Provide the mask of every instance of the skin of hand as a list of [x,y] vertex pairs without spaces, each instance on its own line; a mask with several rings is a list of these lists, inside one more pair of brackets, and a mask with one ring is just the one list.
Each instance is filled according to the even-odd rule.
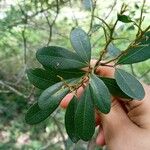
[[[143,100],[139,101],[133,100],[135,101],[130,101],[124,100],[120,98],[112,98],[111,110],[110,111],[107,115],[99,113],[96,112],[96,124],[99,124],[100,131],[97,137],[96,142],[98,145],[107,145],[109,150],[150,150],[150,86],[143,84],[143,86],[145,90],[145,97]],[[100,76],[110,77],[112,78],[114,74],[114,69],[104,66],[102,66],[97,69],[96,73],[102,75]],[[66,108],[73,96],[74,95],[70,93],[63,99],[60,105],[61,107]],[[77,93],[78,93],[79,98],[83,92],[84,88],[82,87],[81,86]]]

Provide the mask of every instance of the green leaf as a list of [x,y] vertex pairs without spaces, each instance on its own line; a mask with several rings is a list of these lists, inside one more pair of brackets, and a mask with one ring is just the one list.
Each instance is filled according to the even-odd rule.
[[52,73],[54,72],[49,72],[40,68],[37,68],[33,69],[28,69],[27,71],[27,75],[30,82],[36,87],[40,89],[45,89],[54,84],[60,81],[60,80],[57,76]]
[[59,104],[61,101],[69,91],[69,89],[65,87],[64,88],[64,83],[62,82],[58,82],[60,83],[57,83],[53,85],[45,90],[43,92],[40,96],[38,100],[38,104],[40,108],[40,109],[44,110],[45,109],[50,109],[54,107],[57,108]]
[[150,31],[146,33],[142,39],[137,42],[138,46],[131,48],[122,56],[119,59],[117,63],[118,64],[131,64],[139,62],[146,60],[150,58]]
[[100,111],[103,113],[107,114],[108,113],[109,113],[111,106],[111,96],[109,91],[107,87],[101,79],[96,76],[97,75],[92,74],[90,80],[91,78],[90,83],[90,87],[93,98],[94,99],[94,103],[99,110]]
[[76,132],[77,134],[82,140],[87,141],[91,139],[94,133],[95,129],[95,119],[94,115],[95,113],[94,106],[91,95],[90,91],[89,86],[87,86],[84,92],[79,101],[75,115],[75,122]]
[[71,43],[74,49],[78,55],[84,62],[89,63],[91,58],[91,47],[90,40],[88,36],[85,32],[85,31],[80,28],[76,28],[72,30],[70,36]]
[[83,0],[83,5],[85,9],[91,11],[93,7],[93,1],[91,0]]
[[35,104],[30,107],[26,114],[25,119],[26,122],[31,125],[36,124],[37,124],[43,121],[48,117],[51,115],[49,114],[52,114],[55,109],[56,108],[53,108],[45,110],[41,110],[36,102]]
[[121,54],[121,52],[118,48],[113,45],[115,44],[110,43],[107,48],[107,50],[110,55],[114,57],[116,57]]
[[79,138],[76,133],[75,122],[75,114],[78,102],[78,99],[74,96],[72,100],[70,102],[67,108],[65,116],[65,124],[66,130],[68,135],[72,141],[72,142],[76,143],[79,139]]
[[87,72],[78,69],[74,69],[62,70],[53,69],[45,67],[44,67],[48,72],[52,72],[53,75],[63,77],[61,78],[66,79],[77,78],[82,76]]
[[118,85],[125,94],[126,92],[126,94],[134,99],[140,100],[144,98],[145,94],[145,92],[142,85],[141,84],[135,77],[125,71],[121,69],[116,69],[115,72],[115,78]]
[[118,16],[117,16],[119,21],[126,23],[130,23],[133,22],[129,16],[118,14]]
[[67,49],[61,47],[55,46],[48,46],[50,47],[45,47],[38,50],[36,54],[36,56],[39,62],[44,66],[49,67],[47,68],[62,69],[77,69],[82,68],[87,66],[87,64],[81,60],[81,59],[77,54],[67,50]]
[[118,97],[132,99],[130,97],[123,92],[117,84],[116,80],[111,78],[101,77],[100,78],[105,84],[109,90],[109,91],[113,96],[117,96]]

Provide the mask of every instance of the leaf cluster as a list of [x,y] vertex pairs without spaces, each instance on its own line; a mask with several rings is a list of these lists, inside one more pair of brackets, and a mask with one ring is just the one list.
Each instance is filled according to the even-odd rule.
[[[37,60],[42,64],[43,68],[28,69],[27,72],[28,77],[31,83],[38,88],[44,90],[38,99],[38,101],[32,106],[31,106],[27,112],[25,119],[28,124],[35,124],[39,123],[44,120],[52,114],[59,105],[62,99],[69,93],[74,93],[74,97],[70,102],[68,107],[66,111],[65,120],[65,124],[66,130],[70,138],[74,143],[81,139],[87,141],[91,139],[95,131],[95,109],[102,113],[106,114],[110,112],[111,106],[111,96],[126,98],[131,100],[135,99],[138,100],[142,100],[145,94],[142,86],[138,80],[133,76],[122,69],[118,68],[118,65],[136,63],[150,58],[150,54],[149,50],[150,46],[150,32],[146,32],[138,41],[136,41],[137,46],[131,48],[125,53],[121,54],[118,58],[114,66],[115,70],[114,78],[106,78],[96,74],[97,65],[93,67],[90,65],[91,57],[91,45],[89,37],[83,29],[79,28],[74,28],[71,32],[70,39],[74,52],[58,46],[52,46],[44,47],[38,50],[36,54]],[[83,86],[85,90],[84,91],[80,98],[76,96],[77,91],[80,86]],[[84,70],[81,68],[86,68]]]

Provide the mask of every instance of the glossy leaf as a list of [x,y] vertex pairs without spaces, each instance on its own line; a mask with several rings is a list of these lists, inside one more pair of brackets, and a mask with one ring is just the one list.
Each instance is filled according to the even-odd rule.
[[129,16],[118,14],[118,20],[125,23],[129,23],[133,22]]
[[47,68],[62,69],[77,69],[82,68],[87,66],[87,64],[81,60],[81,59],[77,54],[67,50],[67,49],[61,47],[55,46],[48,46],[50,47],[45,47],[38,50],[36,54],[36,56],[39,62],[44,66],[49,67]]
[[42,110],[40,109],[37,103],[36,103],[30,107],[26,114],[25,119],[26,122],[31,125],[36,124],[37,124],[43,121],[48,117],[51,115],[49,114],[52,114],[55,109],[55,107],[51,108],[52,109]]
[[36,87],[40,89],[45,89],[54,84],[60,81],[60,80],[57,76],[52,73],[54,72],[49,72],[40,68],[35,68],[37,69],[28,69],[27,71],[27,75],[30,82]]
[[146,60],[150,58],[150,31],[148,32],[147,32],[141,40],[137,42],[138,46],[131,48],[122,56],[119,59],[117,63],[118,64],[131,64],[139,62]]
[[91,0],[83,0],[83,4],[85,9],[91,11],[93,7],[93,1]]
[[95,119],[94,115],[95,113],[94,106],[91,95],[90,91],[89,86],[87,86],[84,92],[79,101],[75,115],[75,122],[76,132],[77,134],[82,140],[87,141],[91,139],[94,133],[95,129]]
[[40,96],[38,100],[38,102],[40,109],[44,110],[45,109],[50,109],[54,107],[56,107],[56,109],[63,98],[69,91],[69,89],[64,87],[64,83],[62,82],[58,82],[60,83],[57,83],[43,91],[43,92]]
[[103,113],[107,114],[108,113],[109,113],[111,106],[111,96],[109,91],[107,87],[101,79],[96,76],[97,75],[92,74],[91,76],[90,85],[91,91],[94,101],[94,103],[99,110],[100,111]]
[[85,31],[80,28],[76,28],[72,30],[70,36],[71,43],[74,49],[78,55],[84,62],[89,63],[91,58],[91,47],[90,40],[88,36],[85,32]]
[[143,99],[145,95],[145,94],[144,90],[140,82],[133,76],[125,71],[121,69],[116,69],[115,74],[115,78],[118,85],[124,93],[125,93],[132,98],[139,100]]
[[112,56],[115,57],[117,57],[120,53],[121,55],[121,52],[118,48],[113,45],[115,44],[110,43],[107,48],[108,53]]
[[120,97],[123,98],[132,99],[130,97],[123,92],[117,84],[116,80],[112,78],[100,77],[100,78],[105,84],[109,90],[110,93],[114,96]]
[[65,124],[66,130],[68,135],[72,141],[72,142],[76,143],[79,139],[79,138],[76,133],[75,122],[75,113],[77,108],[78,100],[75,96],[74,96],[72,100],[70,102],[67,108],[65,116]]

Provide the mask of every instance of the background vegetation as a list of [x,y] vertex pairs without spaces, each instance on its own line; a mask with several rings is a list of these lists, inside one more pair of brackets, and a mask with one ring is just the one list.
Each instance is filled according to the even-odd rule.
[[[5,150],[14,150],[18,149],[25,150],[40,150],[81,149],[85,150],[89,143],[80,142],[75,146],[68,138],[65,132],[63,116],[65,111],[60,108],[54,113],[52,117],[40,124],[35,126],[30,126],[25,123],[24,118],[25,113],[28,108],[35,100],[41,91],[33,87],[28,80],[25,72],[27,68],[39,66],[39,65],[35,59],[35,53],[38,48],[49,45],[58,45],[69,48],[71,49],[69,37],[70,32],[73,27],[78,26],[82,27],[90,35],[93,49],[93,58],[98,57],[99,52],[102,48],[104,43],[104,35],[101,21],[94,16],[102,18],[111,25],[114,21],[120,8],[122,3],[130,4],[128,8],[127,16],[128,15],[137,22],[140,16],[140,9],[142,4],[142,0],[98,0],[93,1],[96,6],[95,8],[91,10],[86,0],[80,0],[76,1],[70,0],[1,0],[0,3],[0,149]],[[133,25],[132,23],[126,24],[120,22],[117,27],[116,36],[121,37],[120,39],[115,41],[114,43],[119,49],[124,50],[128,44],[134,37],[137,29]],[[146,83],[150,83],[150,62],[149,60],[142,63],[135,64],[130,66],[125,66],[126,70],[130,72]],[[143,27],[149,24],[148,20],[150,20],[150,1],[147,1],[144,10],[145,21],[144,22]]]

